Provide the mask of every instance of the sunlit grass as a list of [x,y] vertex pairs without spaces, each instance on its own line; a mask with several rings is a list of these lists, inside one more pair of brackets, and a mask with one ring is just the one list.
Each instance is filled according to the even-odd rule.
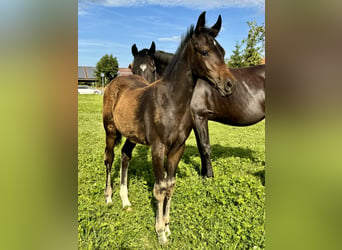
[[[264,228],[265,216],[264,206],[265,200],[265,122],[263,121],[255,125],[247,127],[234,127],[212,122],[209,123],[213,168],[215,177],[211,179],[204,179],[199,176],[200,170],[200,159],[194,135],[192,132],[186,143],[186,149],[178,167],[175,192],[172,199],[170,228],[172,232],[167,248],[174,249],[265,249],[265,232]],[[122,211],[119,193],[119,178],[120,154],[121,147],[116,148],[112,174],[113,178],[113,205],[105,205],[104,201],[105,173],[105,167],[103,163],[103,154],[105,146],[105,135],[102,123],[102,96],[94,95],[79,95],[78,116],[78,235],[80,249],[160,249],[154,229],[155,217],[155,202],[152,192],[154,180],[149,147],[137,145],[133,152],[133,156],[129,168],[129,197],[132,204],[132,212]]]

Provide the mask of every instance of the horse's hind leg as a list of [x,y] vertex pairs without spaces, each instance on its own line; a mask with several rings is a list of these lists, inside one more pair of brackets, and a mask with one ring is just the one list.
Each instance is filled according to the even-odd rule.
[[132,206],[128,198],[127,178],[128,172],[128,168],[129,162],[132,156],[132,151],[136,145],[128,140],[126,140],[122,149],[121,163],[120,176],[121,181],[120,190],[120,195],[122,202],[122,204],[123,208]]
[[112,192],[111,175],[111,171],[114,158],[114,149],[116,137],[114,132],[109,129],[106,129],[106,145],[104,157],[104,163],[106,167],[106,187],[104,192],[105,196],[105,202],[108,203],[112,203]]

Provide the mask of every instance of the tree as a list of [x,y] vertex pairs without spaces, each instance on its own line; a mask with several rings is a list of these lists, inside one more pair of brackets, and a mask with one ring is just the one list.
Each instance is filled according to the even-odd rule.
[[265,50],[265,29],[263,25],[259,26],[257,25],[255,21],[252,22],[247,22],[247,23],[250,28],[247,39],[243,39],[242,44],[246,44],[243,55],[242,54],[243,60],[243,66],[247,67],[248,66],[260,65],[262,59],[262,55],[261,55]]
[[[236,67],[245,67],[257,65],[261,64],[263,56],[263,52],[265,51],[265,30],[264,25],[258,26],[255,21],[247,22],[247,23],[250,28],[248,32],[248,37],[242,40],[240,45],[237,41],[235,46],[235,50],[232,51],[233,53],[227,61],[228,66],[233,68]],[[241,53],[241,47],[244,46],[244,49]]]
[[241,45],[237,42],[236,41],[235,50],[233,50],[233,54],[231,56],[227,61],[228,66],[232,68],[236,68],[243,67],[243,59],[241,53]]
[[104,84],[106,85],[107,84],[114,78],[118,75],[118,65],[117,58],[112,55],[111,55],[105,54],[96,65],[95,72],[96,77],[99,84],[100,83],[101,85],[102,80],[101,73],[104,73],[105,80]]

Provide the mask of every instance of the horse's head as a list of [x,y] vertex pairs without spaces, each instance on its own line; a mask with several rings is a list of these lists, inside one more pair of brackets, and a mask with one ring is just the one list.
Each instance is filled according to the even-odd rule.
[[155,50],[155,44],[156,43],[152,42],[150,49],[144,49],[140,51],[139,52],[135,43],[132,47],[132,54],[134,58],[131,68],[132,72],[143,77],[150,83],[154,82],[156,79],[156,69],[153,56],[154,56]]
[[225,64],[224,59],[225,51],[215,39],[219,32],[222,24],[221,15],[218,18],[217,22],[211,28],[205,27],[205,11],[199,16],[198,21],[191,38],[191,42],[194,53],[192,62],[193,66],[193,72],[200,78],[206,79],[214,85],[219,91],[223,95],[227,95],[231,94],[234,88],[236,80]]

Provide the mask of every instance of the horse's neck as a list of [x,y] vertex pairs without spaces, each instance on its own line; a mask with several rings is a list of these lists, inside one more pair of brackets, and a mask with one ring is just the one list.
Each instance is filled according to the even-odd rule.
[[185,54],[168,74],[165,78],[165,83],[170,94],[174,101],[179,105],[188,105],[190,102],[195,85],[195,80],[192,74],[191,61],[191,57],[190,53],[184,52]]

